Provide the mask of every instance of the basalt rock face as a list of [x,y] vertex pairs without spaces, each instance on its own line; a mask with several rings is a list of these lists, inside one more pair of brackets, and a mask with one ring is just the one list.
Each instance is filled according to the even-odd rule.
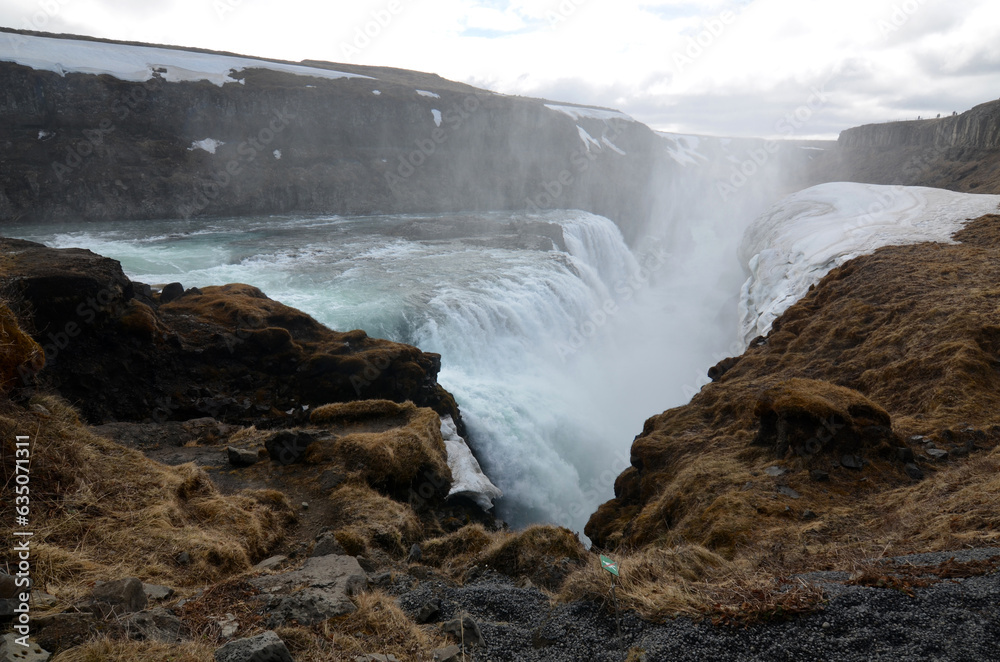
[[913,146],[952,147],[964,146],[988,149],[1000,149],[1000,102],[992,101],[975,107],[962,114],[923,120],[892,122],[866,125],[842,131],[838,143],[847,148],[877,148]]
[[828,181],[855,181],[867,183],[929,186],[964,192],[1000,194],[1000,101],[990,101],[958,115],[930,119],[865,125],[842,131],[836,149],[829,152],[815,166],[816,178]]
[[[341,333],[330,330],[303,313],[272,300],[255,287],[237,284],[188,290],[167,304],[144,286],[130,282],[117,262],[80,249],[52,249],[27,241],[0,239],[0,286],[25,327],[45,351],[45,367],[36,377],[76,404],[89,422],[183,420],[206,416],[233,423],[277,424],[306,418],[306,409],[333,402],[380,398],[401,402],[409,400],[460,420],[453,398],[436,381],[441,357],[407,345],[367,337],[363,330]],[[22,382],[34,382],[34,371],[21,369]]]
[[[143,82],[127,82],[108,75],[69,73],[63,75],[0,61],[0,113],[6,118],[0,130],[0,221],[35,222],[118,218],[139,219],[283,213],[371,214],[577,208],[613,218],[629,237],[639,231],[649,212],[649,176],[656,149],[653,133],[644,125],[624,118],[575,117],[547,107],[542,100],[499,95],[423,73],[309,61],[308,65],[371,77],[326,79],[251,68],[235,74],[241,81],[220,86],[207,81],[167,82],[161,74]],[[221,142],[213,153],[192,146],[206,138]]]
[[1000,445],[1000,289],[1000,216],[984,216],[954,235],[955,245],[930,243],[883,248],[837,267],[776,321],[768,337],[756,339],[740,358],[714,370],[714,379],[687,404],[649,419],[631,447],[631,466],[616,479],[615,496],[593,515],[584,531],[599,548],[632,548],[654,545],[700,544],[725,554],[789,541],[816,549],[868,537],[896,545],[943,545],[990,530],[993,492]]

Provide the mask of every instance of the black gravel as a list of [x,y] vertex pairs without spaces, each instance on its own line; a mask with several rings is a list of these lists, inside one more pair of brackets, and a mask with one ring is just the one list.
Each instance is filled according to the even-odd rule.
[[[442,599],[442,621],[467,614],[478,622],[488,648],[473,650],[470,661],[623,662],[629,649],[644,650],[646,662],[710,661],[904,661],[981,662],[1000,661],[1000,572],[978,577],[943,580],[928,587],[914,589],[914,598],[899,590],[843,585],[835,581],[844,577],[835,573],[817,573],[803,577],[823,587],[830,599],[821,610],[783,622],[750,627],[717,626],[682,618],[659,624],[646,622],[631,613],[622,615],[620,645],[613,616],[598,604],[583,602],[551,606],[546,596],[534,588],[520,588],[503,575],[489,573],[462,588],[431,580],[407,586],[405,582],[394,587],[402,608],[412,615],[431,598]],[[1000,557],[1000,548],[944,554],[922,554],[892,560],[900,564],[935,565],[953,557],[961,562]]]

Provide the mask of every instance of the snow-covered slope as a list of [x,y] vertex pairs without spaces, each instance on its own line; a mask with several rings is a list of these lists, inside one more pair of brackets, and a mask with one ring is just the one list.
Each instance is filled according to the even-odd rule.
[[745,232],[740,249],[740,258],[751,274],[742,288],[740,301],[741,331],[745,343],[769,331],[774,320],[807,293],[808,289],[834,268],[855,257],[872,252],[879,247],[932,241],[953,243],[950,237],[969,220],[1000,209],[1000,196],[967,194],[922,187],[884,186],[849,183],[829,183],[809,188],[787,197],[757,218]]
[[365,76],[312,67],[239,57],[154,47],[10,34],[8,39],[0,39],[0,61],[13,62],[39,70],[51,71],[63,75],[72,72],[92,74],[108,74],[123,80],[139,82],[149,80],[157,71],[167,82],[207,80],[219,86],[238,81],[230,74],[252,68],[261,68],[304,76],[330,79],[347,78],[370,78]]
[[451,416],[446,416],[441,419],[441,431],[447,451],[448,464],[452,474],[452,486],[448,496],[462,495],[477,503],[485,512],[493,508],[493,499],[501,497],[503,492],[492,483],[488,477],[483,473],[479,464],[469,448],[464,438],[460,436]]

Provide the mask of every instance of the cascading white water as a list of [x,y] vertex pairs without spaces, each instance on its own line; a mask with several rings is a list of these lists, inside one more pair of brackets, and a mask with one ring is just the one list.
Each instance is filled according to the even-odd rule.
[[[410,343],[443,356],[439,381],[456,395],[483,468],[505,493],[497,511],[515,526],[545,520],[581,531],[589,515],[612,494],[614,478],[627,466],[630,442],[647,417],[684,402],[704,381],[704,368],[731,340],[735,329],[714,319],[738,288],[705,283],[705,275],[716,271],[717,242],[701,242],[682,257],[672,256],[648,241],[634,256],[611,220],[583,212],[558,210],[530,218],[562,225],[567,251],[485,248],[457,240],[409,239],[395,229],[416,218],[433,221],[434,217],[283,218],[127,223],[43,230],[25,229],[9,234],[59,247],[80,246],[119,260],[132,279],[153,284],[180,281],[187,287],[242,281],[258,286],[272,298],[304,310],[335,329],[364,328],[370,335]],[[480,219],[521,221],[507,214],[481,214]]]

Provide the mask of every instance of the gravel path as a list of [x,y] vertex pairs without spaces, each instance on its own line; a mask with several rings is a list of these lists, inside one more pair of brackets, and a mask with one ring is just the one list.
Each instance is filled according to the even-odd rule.
[[[623,649],[644,649],[647,662],[722,661],[926,661],[983,662],[1000,660],[1000,572],[978,577],[945,580],[915,591],[915,598],[897,590],[832,584],[834,573],[818,573],[804,577],[821,585],[831,597],[823,610],[782,623],[746,628],[715,626],[682,618],[662,624],[648,623],[631,614],[622,615]],[[622,662],[626,656],[619,647],[613,619],[593,603],[574,603],[551,608],[545,596],[537,590],[518,588],[506,577],[491,574],[465,587],[450,587],[432,580],[398,592],[402,607],[413,615],[431,598],[442,599],[444,620],[456,618],[463,610],[478,622],[488,648],[474,653],[473,662],[533,661],[544,662]],[[958,553],[917,555],[895,559],[898,564],[935,565],[954,557],[959,562],[1000,557],[1000,549],[980,549]]]

